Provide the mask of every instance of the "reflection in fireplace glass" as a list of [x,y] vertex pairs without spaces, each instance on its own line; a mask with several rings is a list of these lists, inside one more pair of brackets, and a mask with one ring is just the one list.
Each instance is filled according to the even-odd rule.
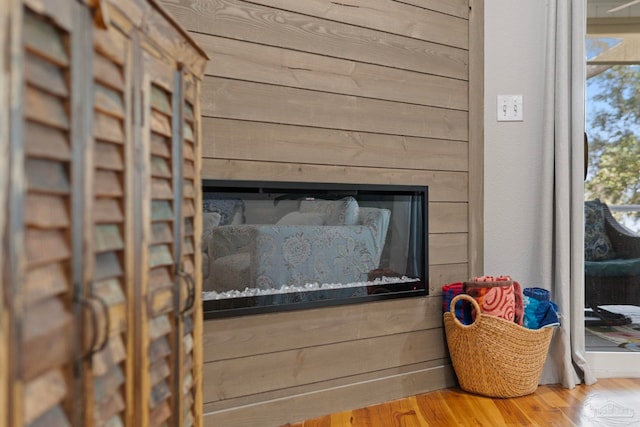
[[427,289],[427,187],[409,186],[231,181],[203,180],[203,297],[205,318],[332,305],[425,294]]

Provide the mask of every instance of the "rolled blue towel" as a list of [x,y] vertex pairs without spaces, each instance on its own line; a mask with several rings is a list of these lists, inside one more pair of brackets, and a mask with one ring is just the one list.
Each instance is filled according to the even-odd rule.
[[539,323],[539,327],[551,326],[555,326],[559,325],[558,310],[557,304],[552,301],[547,301],[545,305],[546,309],[540,318]]
[[539,322],[536,313],[540,304],[538,300],[525,294],[524,293],[523,298],[524,313],[523,326],[529,329],[539,329]]
[[527,288],[523,288],[523,294],[530,297],[534,298],[539,301],[549,301],[550,299],[550,292],[549,290],[537,287],[531,287]]
[[523,288],[524,321],[523,324],[526,328],[533,329],[538,329],[545,326],[559,325],[559,321],[557,311],[558,307],[554,302],[550,300],[550,291],[540,288]]

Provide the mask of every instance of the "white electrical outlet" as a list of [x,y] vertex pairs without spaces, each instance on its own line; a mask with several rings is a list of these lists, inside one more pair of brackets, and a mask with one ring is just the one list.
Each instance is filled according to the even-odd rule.
[[497,121],[523,121],[523,95],[497,95]]

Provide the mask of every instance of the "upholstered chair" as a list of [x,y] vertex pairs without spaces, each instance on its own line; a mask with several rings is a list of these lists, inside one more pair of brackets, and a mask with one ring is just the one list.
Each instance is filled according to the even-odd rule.
[[590,201],[586,201],[584,205],[585,213],[585,304],[589,307],[612,304],[631,305],[640,305],[640,236],[621,225],[612,215],[607,205],[596,199]]

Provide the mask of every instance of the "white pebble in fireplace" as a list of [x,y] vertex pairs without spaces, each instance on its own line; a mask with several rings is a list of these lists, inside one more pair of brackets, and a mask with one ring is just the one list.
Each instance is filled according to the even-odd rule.
[[385,277],[377,278],[372,281],[344,283],[308,283],[303,286],[291,286],[285,285],[279,288],[257,289],[259,288],[246,288],[242,291],[236,290],[228,291],[219,293],[215,291],[203,291],[203,300],[217,300],[230,298],[249,297],[282,294],[323,290],[353,288],[360,288],[364,289],[368,286],[403,284],[410,282],[420,282],[419,278],[411,278],[406,276],[396,277]]

